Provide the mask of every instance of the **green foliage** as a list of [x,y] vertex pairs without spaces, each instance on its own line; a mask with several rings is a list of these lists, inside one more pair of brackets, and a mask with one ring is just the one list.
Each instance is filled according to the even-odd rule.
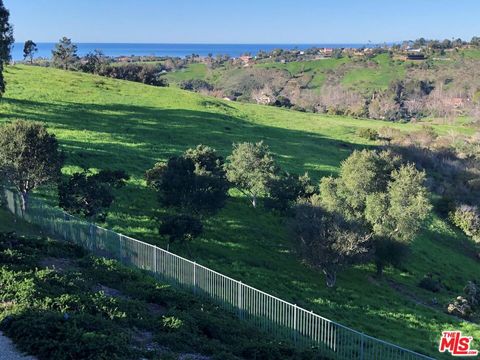
[[176,242],[182,242],[191,241],[195,238],[199,236],[203,231],[203,227],[201,222],[197,219],[189,215],[175,215],[171,216],[166,216],[162,221],[159,230],[160,235],[167,236],[169,240],[169,244]]
[[105,67],[109,65],[109,61],[100,50],[96,50],[92,52],[87,54],[83,59],[83,61],[80,67],[82,71],[94,74],[99,74],[105,71]]
[[357,130],[357,135],[362,138],[372,141],[374,141],[378,139],[379,135],[377,130],[369,128],[361,128]]
[[[136,269],[126,268],[116,261],[88,256],[75,246],[45,239],[21,238],[12,234],[0,234],[0,329],[11,338],[19,349],[36,356],[39,360],[61,360],[76,359],[80,360],[103,359],[127,360],[140,358],[163,359],[167,354],[175,359],[185,352],[199,354],[218,359],[252,359],[251,354],[269,354],[267,359],[313,359],[311,352],[295,349],[293,344],[277,341],[246,322],[236,319],[234,314],[219,309],[217,305],[177,290]],[[72,267],[62,269],[46,268],[45,261],[54,263],[61,260]],[[10,251],[14,251],[18,255],[8,261]]]
[[86,171],[72,175],[68,180],[59,184],[58,188],[59,202],[59,206],[69,213],[83,216],[90,219],[105,220],[108,210],[115,198],[113,191],[114,188],[118,189],[124,186],[129,177],[124,171],[101,170],[99,173],[93,174]]
[[23,52],[24,56],[24,60],[28,58],[30,58],[30,62],[33,63],[33,58],[34,54],[38,51],[38,47],[37,47],[36,43],[31,40],[27,40],[24,45],[24,48]]
[[317,192],[317,188],[313,183],[307,173],[301,176],[296,175],[286,172],[282,172],[280,175],[271,179],[268,184],[269,196],[265,201],[265,207],[276,210],[284,214],[288,213],[298,199],[308,199]]
[[308,201],[302,201],[298,203],[295,209],[295,215],[293,228],[296,238],[296,242],[302,257],[306,262],[315,268],[319,269],[325,274],[327,286],[331,287],[335,286],[337,273],[342,267],[363,261],[368,255],[370,251],[369,235],[356,223],[352,221],[345,221],[341,214],[329,212],[321,207],[318,197],[315,197]]
[[0,96],[4,94],[6,88],[6,84],[3,73],[4,68],[4,64],[10,61],[11,56],[10,54],[12,45],[14,44],[13,30],[13,26],[9,21],[10,14],[8,10],[4,6],[3,0],[0,0]]
[[196,213],[213,213],[224,207],[227,196],[228,186],[223,168],[223,158],[217,155],[214,149],[204,145],[200,145],[193,149],[189,149],[181,156],[172,157],[166,162],[158,163],[151,169],[146,172],[145,177],[148,185],[158,191],[160,201],[164,206],[173,207],[183,210]]
[[256,207],[258,197],[268,193],[268,185],[278,172],[278,167],[270,151],[268,146],[261,142],[255,144],[246,142],[233,145],[233,152],[227,159],[226,169],[227,173],[227,179],[239,190],[246,195],[251,197],[253,207]]
[[179,86],[181,89],[193,91],[198,91],[205,90],[209,91],[213,90],[213,86],[206,81],[201,79],[188,79],[190,80],[185,80],[180,83]]
[[100,66],[99,71],[100,75],[118,79],[132,81],[154,86],[164,87],[168,86],[168,80],[162,77],[162,67],[157,64],[136,64],[131,63],[119,66],[108,65]]
[[22,197],[22,207],[25,211],[28,203],[28,195],[32,190],[44,185],[56,182],[59,177],[64,158],[62,153],[60,153],[58,143],[55,135],[49,134],[43,124],[24,121],[14,121],[13,123],[2,125],[0,133],[0,170],[6,178],[8,183],[14,186],[20,193]]
[[395,246],[392,241],[397,241],[407,244],[418,233],[431,208],[426,189],[424,185],[426,173],[416,170],[413,164],[401,165],[400,158],[389,152],[377,152],[365,150],[361,152],[355,152],[346,160],[342,164],[339,179],[327,178],[321,180],[321,203],[330,211],[337,211],[347,218],[362,222],[374,236],[377,247],[376,258],[377,267],[380,274],[386,262],[396,266],[406,252],[400,251],[401,245]]
[[460,205],[455,210],[450,213],[450,218],[453,223],[463,231],[467,235],[473,238],[475,241],[480,242],[480,215],[477,207],[470,206],[464,205]]
[[73,44],[70,38],[64,37],[59,40],[59,42],[54,46],[56,47],[52,50],[53,62],[55,66],[63,68],[64,70],[73,69],[76,64],[78,60],[77,51],[77,45]]

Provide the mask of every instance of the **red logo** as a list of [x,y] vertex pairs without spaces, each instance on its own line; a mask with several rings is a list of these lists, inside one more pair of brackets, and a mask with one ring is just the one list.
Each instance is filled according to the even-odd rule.
[[439,352],[443,353],[448,351],[453,356],[477,356],[479,352],[476,350],[470,349],[471,344],[473,340],[473,337],[463,336],[460,331],[445,331],[447,332],[442,332],[442,336],[440,340]]

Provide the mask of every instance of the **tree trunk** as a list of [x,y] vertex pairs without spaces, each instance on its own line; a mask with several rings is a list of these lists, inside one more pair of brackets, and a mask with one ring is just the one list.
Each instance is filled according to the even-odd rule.
[[383,276],[383,271],[384,267],[383,263],[377,261],[376,264],[376,275],[379,279],[380,278]]
[[28,207],[28,199],[29,195],[28,192],[24,191],[22,191],[21,193],[20,191],[21,201],[22,201],[21,206],[22,214],[26,214],[25,213]]
[[324,274],[326,275],[326,283],[327,287],[332,288],[336,285],[336,272],[334,271],[330,271],[324,270]]

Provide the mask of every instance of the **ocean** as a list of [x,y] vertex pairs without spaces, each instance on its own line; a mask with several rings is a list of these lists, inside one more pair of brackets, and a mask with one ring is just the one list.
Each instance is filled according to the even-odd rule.
[[[193,54],[204,56],[211,54],[215,55],[219,54],[233,57],[237,57],[245,53],[249,53],[254,55],[261,50],[268,51],[279,48],[286,49],[292,49],[296,48],[301,50],[313,47],[318,47],[341,48],[345,47],[354,48],[359,48],[367,46],[374,46],[371,44],[147,44],[139,43],[135,44],[121,43],[78,43],[78,55],[83,56],[97,49],[102,51],[105,55],[113,57],[136,55],[134,56],[159,56],[182,57]],[[38,51],[35,55],[36,58],[51,58],[51,52],[56,43],[37,43]],[[23,60],[23,43],[15,43],[12,52],[12,58],[15,60]]]

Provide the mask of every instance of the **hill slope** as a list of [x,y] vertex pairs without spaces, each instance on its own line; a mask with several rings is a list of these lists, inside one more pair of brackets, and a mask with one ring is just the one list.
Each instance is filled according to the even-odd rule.
[[[123,168],[133,176],[128,185],[122,190],[105,226],[149,242],[164,245],[163,240],[158,237],[152,217],[157,207],[155,196],[145,185],[142,174],[157,161],[201,143],[214,147],[223,155],[229,154],[233,142],[263,140],[269,145],[285,169],[300,173],[307,171],[316,179],[336,172],[340,163],[356,148],[375,145],[358,138],[355,134],[359,127],[379,128],[387,125],[407,131],[418,129],[422,124],[398,124],[301,113],[269,107],[225,102],[172,88],[155,88],[136,83],[124,82],[78,73],[72,73],[51,69],[20,66],[7,68],[8,89],[0,108],[2,121],[17,118],[44,121],[58,137],[68,157],[64,172],[69,173],[84,167],[97,168]],[[284,220],[261,209],[252,209],[246,200],[234,191],[226,207],[220,214],[207,222],[205,235],[191,246],[193,260],[332,319],[382,339],[437,356],[437,343],[441,330],[460,329],[475,338],[480,338],[480,326],[450,317],[444,313],[445,305],[451,298],[460,294],[467,281],[478,277],[479,266],[469,254],[473,244],[440,219],[433,216],[426,231],[414,241],[410,259],[403,270],[388,269],[384,280],[373,279],[373,265],[358,266],[341,274],[337,289],[326,289],[323,275],[302,265],[293,253]],[[418,288],[417,283],[428,273],[438,273],[446,286],[439,294],[433,294]],[[443,133],[453,130],[454,126],[436,126],[437,131]],[[184,249],[173,247],[173,251],[185,254]],[[461,132],[470,130],[458,127]]]

